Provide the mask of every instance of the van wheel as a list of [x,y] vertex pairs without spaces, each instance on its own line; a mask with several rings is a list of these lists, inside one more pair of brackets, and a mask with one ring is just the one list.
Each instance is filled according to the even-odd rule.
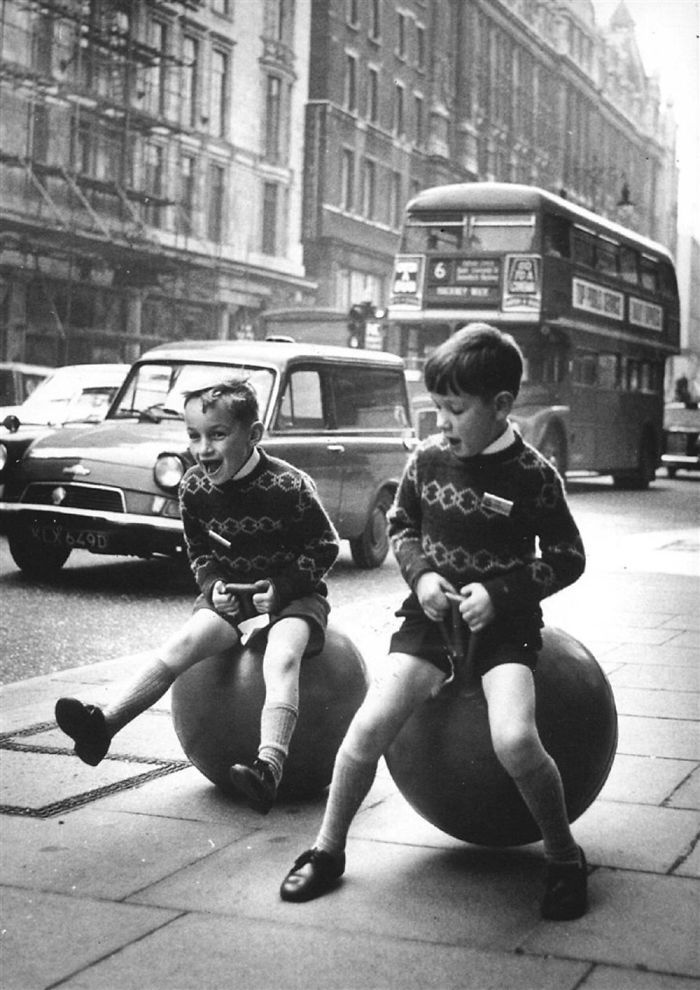
[[389,543],[387,531],[387,513],[393,502],[392,494],[386,490],[382,490],[378,495],[368,516],[363,533],[355,539],[350,540],[350,547],[353,560],[358,567],[367,569],[379,567],[387,557],[389,549]]
[[61,547],[47,545],[33,536],[28,526],[23,523],[14,528],[8,528],[8,544],[12,558],[23,573],[34,579],[50,579],[58,573],[70,555],[70,549]]
[[563,477],[567,469],[567,457],[566,442],[560,428],[551,424],[546,429],[539,446],[539,451],[557,470]]
[[632,473],[627,474],[613,475],[614,487],[623,490],[646,490],[655,477],[657,464],[656,447],[653,439],[648,433],[642,437],[637,469]]

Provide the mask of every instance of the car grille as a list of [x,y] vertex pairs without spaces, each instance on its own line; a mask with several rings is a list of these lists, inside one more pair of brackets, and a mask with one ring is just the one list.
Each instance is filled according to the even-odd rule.
[[[71,508],[122,513],[126,511],[123,494],[120,489],[72,483],[64,484],[48,483],[34,483],[29,485],[23,494],[21,501],[49,505],[54,505],[58,508]],[[63,489],[66,493],[64,498],[57,505],[52,495],[58,488]]]

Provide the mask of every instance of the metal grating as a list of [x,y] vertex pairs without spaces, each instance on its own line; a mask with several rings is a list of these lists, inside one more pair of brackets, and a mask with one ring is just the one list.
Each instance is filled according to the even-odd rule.
[[[104,761],[112,760],[124,763],[141,764],[152,768],[132,777],[78,793],[57,801],[36,808],[18,805],[10,805],[0,804],[0,814],[44,819],[70,811],[112,794],[135,788],[151,780],[188,768],[191,764],[186,760],[163,760],[109,752]],[[73,758],[73,751],[67,747],[31,745],[17,740],[56,728],[54,721],[36,723],[28,727],[0,735],[0,750],[55,755],[65,755]]]
[[120,489],[82,484],[57,482],[59,483],[32,483],[26,489],[22,497],[22,501],[45,505],[54,505],[52,494],[58,486],[66,491],[65,498],[56,509],[71,508],[87,510],[106,511],[121,513],[125,512],[124,496]]

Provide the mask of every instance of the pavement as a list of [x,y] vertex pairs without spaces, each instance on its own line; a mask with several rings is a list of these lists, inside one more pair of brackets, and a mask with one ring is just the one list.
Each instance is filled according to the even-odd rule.
[[[76,759],[53,720],[54,699],[71,693],[96,701],[138,661],[119,659],[15,683],[0,689],[0,830],[0,986],[5,990],[64,988],[123,990],[354,988],[517,990],[681,990],[700,986],[698,883],[699,768],[700,534],[673,530],[608,540],[579,582],[546,603],[545,621],[576,636],[594,653],[613,687],[619,718],[618,753],[602,793],[573,825],[589,861],[590,911],[577,922],[545,922],[538,917],[542,875],[541,844],[497,850],[460,842],[424,821],[404,802],[384,765],[350,832],[347,876],[332,894],[304,905],[284,904],[277,895],[280,882],[298,853],[313,842],[325,799],[280,804],[264,819],[218,792],[186,759],[173,728],[167,698],[120,733],[107,760],[91,769]],[[333,620],[350,634],[371,664],[383,654],[396,600],[376,596],[370,615],[366,604],[336,609]]]

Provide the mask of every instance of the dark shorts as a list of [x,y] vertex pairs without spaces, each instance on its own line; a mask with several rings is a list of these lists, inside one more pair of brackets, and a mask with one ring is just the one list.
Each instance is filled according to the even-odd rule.
[[[476,636],[471,657],[474,667],[480,676],[499,665],[507,663],[521,663],[534,671],[542,641],[539,629],[534,628],[534,622],[529,623],[533,628],[525,635],[496,620],[490,626],[476,634],[471,633],[467,625],[463,625],[464,652],[469,650],[471,637]],[[449,676],[453,674],[453,665],[447,641],[445,625],[431,621],[424,613],[415,596],[411,594],[395,614],[405,620],[390,639],[390,653],[403,653],[421,658],[431,663]]]
[[[327,599],[323,595],[315,593],[290,601],[281,611],[270,616],[270,623],[265,629],[261,629],[257,635],[268,632],[271,627],[282,619],[296,617],[305,619],[310,628],[310,635],[304,656],[313,656],[321,652],[324,645],[330,607]],[[238,623],[234,618],[218,613],[204,596],[200,594],[194,603],[193,610],[207,609],[213,611],[238,631]]]

